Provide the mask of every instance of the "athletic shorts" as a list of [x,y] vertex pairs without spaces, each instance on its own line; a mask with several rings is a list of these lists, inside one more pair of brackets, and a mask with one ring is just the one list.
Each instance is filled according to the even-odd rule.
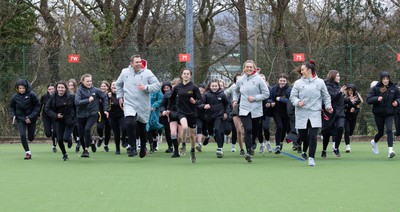
[[191,128],[196,128],[197,118],[195,116],[191,117],[187,117],[186,115],[179,113],[178,112],[179,121],[178,119],[178,124],[182,125],[181,124],[180,121],[182,118],[186,118],[187,119],[188,127]]

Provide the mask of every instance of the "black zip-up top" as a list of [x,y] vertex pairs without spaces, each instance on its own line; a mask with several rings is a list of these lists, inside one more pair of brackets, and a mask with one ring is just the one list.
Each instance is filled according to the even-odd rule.
[[[198,87],[193,84],[193,82],[189,82],[186,84],[180,83],[174,87],[168,106],[168,110],[171,110],[172,106],[172,103],[176,101],[177,112],[185,115],[189,117],[195,117],[196,115],[196,105],[202,104],[201,103],[201,95],[199,90]],[[190,102],[190,98],[192,98],[196,100],[196,101],[195,105]]]
[[206,119],[210,119],[223,118],[224,113],[228,114],[228,105],[229,103],[227,97],[223,91],[223,90],[219,89],[218,91],[214,92],[210,90],[206,91],[203,95],[203,103],[199,106],[203,109],[206,104],[210,104],[210,108],[209,109],[205,109],[205,117]]
[[334,111],[334,116],[343,118],[345,117],[344,106],[344,98],[345,94],[340,91],[341,87],[340,84],[335,81],[325,81],[326,86],[331,98],[331,101],[332,107]]
[[[15,116],[17,121],[21,122],[25,122],[26,117],[27,117],[33,122],[37,120],[39,114],[40,108],[40,104],[38,96],[32,91],[32,88],[30,84],[25,80],[20,79],[16,82],[15,87],[17,93],[14,94],[11,98],[10,105],[10,109],[12,116]],[[20,86],[24,86],[26,90],[27,91],[23,94],[22,94],[18,92],[18,87]]]
[[[77,118],[86,118],[90,116],[96,116],[99,110],[100,98],[102,101],[104,111],[108,111],[108,97],[99,89],[93,86],[90,88],[85,87],[83,84],[81,84],[75,95],[75,102],[76,108]],[[94,98],[93,102],[89,102],[89,97],[91,96],[95,97]]]
[[[72,125],[75,124],[76,118],[74,100],[74,95],[66,92],[63,96],[60,96],[56,93],[52,95],[51,96],[47,102],[44,110],[47,115],[51,118],[57,121],[65,121],[68,125]],[[57,116],[59,113],[63,115],[63,119],[58,119]]]
[[116,97],[116,93],[111,93],[111,97],[109,99],[109,108],[110,106],[109,112],[109,116],[115,118],[120,118],[124,116],[124,113],[119,104],[119,100]]
[[45,109],[46,104],[50,98],[51,95],[47,92],[47,93],[42,96],[41,95],[40,102],[41,106],[40,109],[39,116],[48,116],[48,114],[46,114]]
[[[380,89],[384,86],[380,81],[377,85],[372,88],[368,94],[367,98],[366,100],[368,104],[372,104],[374,106],[373,107],[372,111],[374,115],[378,115],[385,116],[394,115],[396,112],[396,107],[392,106],[393,101],[397,101],[399,105],[400,103],[400,97],[399,90],[396,85],[391,82],[388,83],[387,89],[383,94]],[[383,97],[382,101],[378,101],[379,96]]]
[[[354,84],[349,84],[347,87],[347,89],[351,88],[353,92],[353,95],[356,99],[354,103],[351,101],[350,97],[345,97],[344,101],[345,107],[345,115],[346,119],[352,119],[356,118],[359,113],[360,109],[361,100]],[[354,108],[354,112],[350,112],[352,108]]]

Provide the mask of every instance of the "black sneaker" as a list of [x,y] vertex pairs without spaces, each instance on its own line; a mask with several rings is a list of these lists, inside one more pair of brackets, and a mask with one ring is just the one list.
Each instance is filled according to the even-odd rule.
[[80,150],[80,145],[81,147],[80,143],[77,143],[76,146],[75,151],[77,154]]
[[118,155],[120,155],[120,153],[121,155],[120,150],[116,150],[115,154]]
[[203,146],[206,146],[209,142],[210,137],[206,137],[203,142]]
[[196,163],[197,157],[196,159],[195,152],[196,151],[191,151],[190,154],[191,158],[190,156],[190,160],[192,163]]
[[92,142],[91,147],[92,152],[96,152],[97,150],[96,145],[97,144],[93,143]]
[[68,159],[68,155],[66,153],[65,155],[63,155],[62,159],[64,160],[62,161],[67,161]]
[[127,147],[127,143],[125,139],[122,139],[122,144],[121,144],[123,148],[126,148]]
[[98,139],[97,147],[100,147],[103,141],[103,139],[101,138]]
[[302,153],[302,148],[299,146],[298,145],[297,153]]
[[257,147],[257,143],[255,141],[252,145],[252,149],[255,150]]
[[250,163],[251,161],[252,163],[252,156],[250,154],[246,154],[245,156],[245,160]]
[[324,159],[328,158],[327,157],[327,155],[326,151],[322,151],[321,153],[321,157]]
[[244,156],[245,154],[244,150],[242,150],[244,149],[240,150],[240,156]]
[[140,158],[144,158],[147,154],[147,148],[145,147],[143,148],[141,148],[139,155]]
[[336,157],[340,157],[340,154],[339,149],[335,149],[334,151],[333,149],[333,153],[334,153]]
[[304,160],[307,160],[308,158],[307,154],[306,153],[302,153],[302,155],[301,155]]
[[128,153],[128,157],[134,157],[138,154],[136,149],[134,148],[130,148],[130,151]]
[[126,148],[127,153],[129,153],[130,152],[132,148],[129,146]]
[[69,140],[67,146],[69,149],[71,148],[73,144],[72,145],[72,140]]
[[89,152],[87,150],[83,150],[83,152],[81,156],[81,157],[88,158],[89,158]]
[[164,152],[167,153],[173,153],[173,151],[172,147],[170,147]]
[[106,144],[104,147],[104,151],[107,152],[109,152],[109,148]]
[[276,146],[275,149],[275,154],[281,154],[281,147],[280,146]]
[[56,146],[53,146],[52,149],[53,153],[56,153],[57,151],[57,150]]
[[180,157],[180,156],[178,152],[174,152],[171,157],[172,158],[176,158]]

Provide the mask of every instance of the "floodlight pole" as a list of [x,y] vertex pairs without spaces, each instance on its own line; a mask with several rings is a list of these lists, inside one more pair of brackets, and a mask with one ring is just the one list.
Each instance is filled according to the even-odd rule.
[[186,0],[186,53],[189,54],[190,54],[190,61],[186,63],[186,68],[189,68],[191,71],[192,69],[192,80],[194,83],[195,79],[194,60],[194,44],[193,25],[193,1],[191,0]]

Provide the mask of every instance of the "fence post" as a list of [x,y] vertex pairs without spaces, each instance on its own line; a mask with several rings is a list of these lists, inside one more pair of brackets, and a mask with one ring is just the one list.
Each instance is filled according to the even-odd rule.
[[26,47],[24,44],[22,47],[22,63],[23,77],[25,80],[26,76]]
[[349,76],[350,80],[350,83],[353,83],[353,78],[352,63],[352,52],[353,54],[352,49],[352,44],[350,44],[349,55],[350,59],[349,57],[350,61],[348,62],[350,62],[349,66],[350,78]]

